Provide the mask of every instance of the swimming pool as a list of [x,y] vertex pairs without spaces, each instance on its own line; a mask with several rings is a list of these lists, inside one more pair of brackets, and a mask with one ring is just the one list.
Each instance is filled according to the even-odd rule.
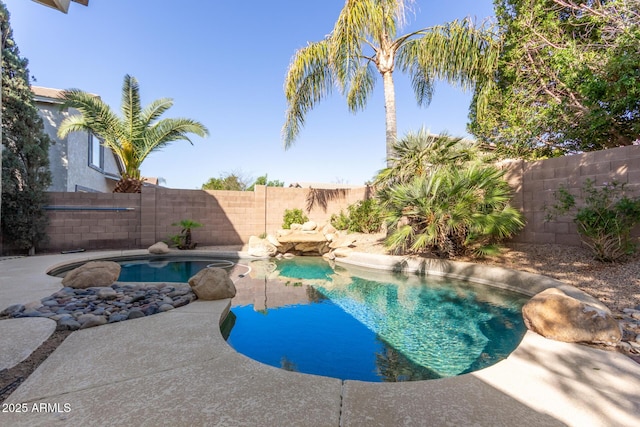
[[[104,260],[117,262],[121,267],[121,271],[117,281],[122,282],[148,282],[159,283],[163,282],[176,283],[185,283],[201,270],[209,266],[223,268],[229,271],[234,267],[236,261],[226,258],[218,258],[203,256],[139,256],[127,258],[108,258]],[[86,261],[75,263],[70,263],[51,270],[49,274],[63,278],[67,272],[85,263]]]
[[117,281],[124,282],[186,282],[201,270],[209,266],[224,268],[229,270],[236,264],[230,260],[222,259],[202,258],[160,257],[140,260],[120,261],[121,271]]
[[385,273],[381,271],[330,266],[325,260],[312,258],[297,258],[293,260],[251,261],[252,276],[236,282],[237,294],[232,301],[231,313],[223,325],[223,332],[228,335],[228,343],[238,351],[263,363],[289,370],[338,378],[378,382],[433,379],[458,375],[487,367],[507,357],[518,345],[526,330],[521,315],[521,307],[529,297],[517,293],[456,280],[430,278],[426,280],[420,276]]

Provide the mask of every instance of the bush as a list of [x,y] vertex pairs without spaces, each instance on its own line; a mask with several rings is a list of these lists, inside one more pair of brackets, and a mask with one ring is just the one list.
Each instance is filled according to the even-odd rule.
[[582,192],[584,196],[584,206],[577,209],[575,197],[562,185],[554,194],[557,202],[549,211],[547,220],[553,219],[559,214],[564,214],[571,211],[575,212],[574,222],[578,227],[578,232],[582,240],[592,251],[597,259],[602,261],[611,262],[618,260],[625,256],[635,253],[637,245],[630,237],[631,231],[636,224],[640,223],[640,198],[630,199],[625,193],[625,184],[621,184],[615,181],[611,183],[604,183],[602,187],[596,187],[593,180],[587,179],[583,185]]
[[349,230],[350,220],[348,215],[347,215],[341,210],[339,214],[332,214],[330,218],[330,222],[333,227],[338,230]]
[[496,251],[496,245],[500,240],[511,236],[524,227],[524,221],[521,213],[510,205],[511,191],[507,183],[502,179],[503,173],[493,166],[475,165],[442,167],[425,176],[418,176],[410,182],[394,186],[389,189],[385,206],[390,234],[386,242],[389,247],[397,252],[419,253],[430,251],[441,257],[451,257],[467,253],[482,255]]
[[296,223],[300,224],[304,224],[306,222],[310,220],[304,213],[301,209],[292,209],[290,210],[288,209],[284,212],[282,229],[290,229],[291,224]]
[[376,199],[368,199],[366,200],[357,202],[347,207],[348,216],[341,210],[339,214],[333,214],[330,219],[331,225],[338,230],[347,230],[351,232],[372,233],[378,232],[382,226],[383,220],[382,211],[378,202]]

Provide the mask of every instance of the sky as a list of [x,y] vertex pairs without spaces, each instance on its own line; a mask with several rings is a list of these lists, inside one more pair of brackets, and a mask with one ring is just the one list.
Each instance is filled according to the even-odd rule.
[[[143,106],[159,98],[170,97],[175,103],[162,117],[186,117],[200,121],[210,130],[210,137],[204,138],[192,135],[193,146],[186,141],[177,141],[148,157],[141,166],[142,176],[163,178],[165,187],[197,189],[209,179],[237,173],[247,180],[266,174],[270,180],[284,181],[286,185],[296,182],[317,182],[361,185],[370,180],[385,166],[385,126],[382,79],[378,78],[375,89],[364,111],[353,114],[348,111],[344,97],[336,90],[307,114],[305,124],[292,147],[285,151],[281,134],[287,105],[283,90],[286,71],[296,50],[325,37],[331,31],[345,0],[274,0],[218,1],[182,0],[178,2],[142,0],[90,0],[88,7],[72,2],[67,15],[29,0],[3,0],[11,15],[13,34],[22,56],[27,58],[34,85],[60,89],[76,88],[98,95],[119,113],[123,78],[127,73],[138,79]],[[442,83],[437,84],[432,102],[428,108],[418,108],[407,76],[396,70],[395,75],[398,137],[423,127],[434,133],[447,132],[451,135],[465,137],[471,93]],[[493,15],[492,0],[418,0],[405,32],[468,17],[481,21]]]

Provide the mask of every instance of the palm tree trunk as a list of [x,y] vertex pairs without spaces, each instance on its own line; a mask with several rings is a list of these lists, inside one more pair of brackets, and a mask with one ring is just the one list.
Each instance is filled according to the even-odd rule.
[[390,167],[390,159],[397,136],[396,112],[395,95],[395,91],[392,71],[387,71],[382,73],[384,90],[385,109],[386,129],[386,148],[387,166]]
[[141,189],[143,185],[143,181],[139,179],[131,178],[126,178],[122,177],[117,183],[112,193],[141,193]]

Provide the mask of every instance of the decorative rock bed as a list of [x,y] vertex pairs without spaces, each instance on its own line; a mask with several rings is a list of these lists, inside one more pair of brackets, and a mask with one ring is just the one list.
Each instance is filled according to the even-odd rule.
[[196,299],[196,295],[192,291],[188,284],[165,283],[151,284],[125,284],[115,283],[108,287],[92,287],[84,289],[76,289],[69,287],[65,287],[52,295],[34,303],[13,305],[0,312],[0,317],[43,317],[57,321],[57,330],[75,330],[147,316],[171,310],[188,304]]

